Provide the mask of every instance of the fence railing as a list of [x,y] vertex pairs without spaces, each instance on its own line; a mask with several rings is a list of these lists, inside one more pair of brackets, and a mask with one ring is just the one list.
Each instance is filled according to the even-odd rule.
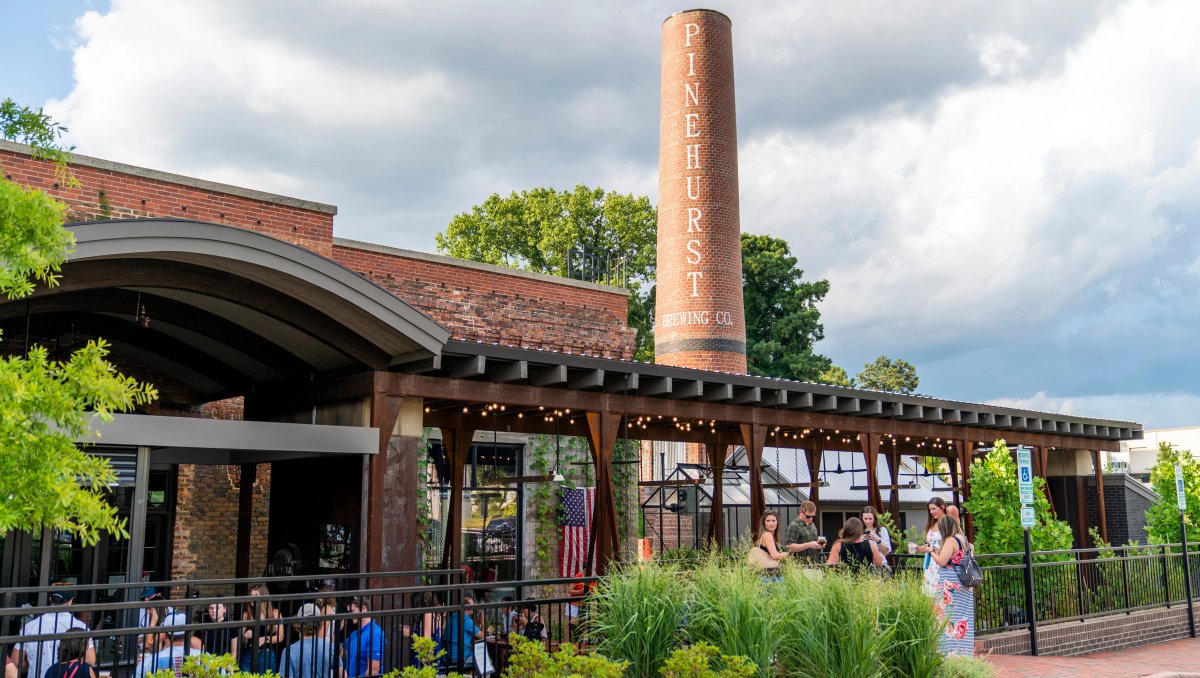
[[[56,661],[63,640],[86,637],[100,669],[114,678],[136,678],[158,669],[177,667],[188,653],[234,654],[243,670],[256,673],[281,670],[290,661],[294,669],[285,675],[327,675],[325,667],[342,667],[352,677],[377,675],[415,663],[411,639],[423,635],[435,639],[446,653],[441,665],[461,672],[485,661],[499,671],[507,660],[510,634],[516,633],[545,644],[551,651],[563,642],[581,642],[582,589],[596,579],[579,578],[517,582],[461,582],[461,571],[369,574],[369,588],[340,586],[333,591],[287,591],[294,582],[315,579],[311,577],[267,579],[273,592],[265,595],[211,595],[208,587],[264,580],[217,580],[157,583],[159,591],[193,590],[201,595],[172,600],[126,601],[120,594],[101,600],[96,586],[13,589],[0,594],[0,653],[20,648],[22,678],[37,678]],[[126,589],[133,585],[103,585],[103,589]],[[334,582],[349,582],[361,576],[333,578]],[[420,583],[427,574],[442,583]],[[408,578],[414,585],[387,585]],[[37,603],[36,597],[52,595],[47,603]]]
[[[1186,603],[1184,564],[1181,544],[1165,544],[1033,552],[1032,568],[1034,619],[1037,624],[1078,620],[1155,608],[1168,608]],[[976,592],[976,634],[986,634],[1028,628],[1031,614],[1027,604],[1026,574],[1023,553],[979,554],[977,558],[984,572],[984,582]],[[1200,591],[1200,550],[1189,544],[1188,555],[1194,591]],[[897,556],[899,569],[920,569],[923,556]]]

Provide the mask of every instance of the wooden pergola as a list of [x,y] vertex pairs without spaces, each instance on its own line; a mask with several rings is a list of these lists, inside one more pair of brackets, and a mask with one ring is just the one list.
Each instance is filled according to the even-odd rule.
[[[1035,472],[1044,476],[1051,450],[1089,450],[1100,489],[1100,529],[1104,535],[1103,477],[1098,453],[1119,450],[1119,441],[1141,437],[1138,423],[1093,419],[914,396],[479,343],[449,341],[439,356],[397,360],[390,371],[369,373],[282,394],[292,408],[304,400],[342,398],[369,391],[375,400],[373,424],[385,432],[369,481],[368,516],[374,506],[382,517],[388,489],[378,477],[397,477],[389,471],[388,445],[401,452],[395,437],[389,435],[404,399],[420,399],[423,426],[440,428],[450,470],[451,507],[461,504],[464,466],[474,431],[493,431],[580,436],[588,441],[595,470],[596,494],[593,533],[597,570],[602,573],[619,555],[613,474],[613,448],[620,437],[644,440],[677,441],[703,445],[715,486],[719,487],[730,447],[745,446],[751,486],[751,519],[756,523],[765,508],[762,487],[762,453],[770,435],[772,446],[804,450],[811,479],[817,476],[823,449],[852,449],[864,455],[867,469],[876,469],[881,455],[891,477],[882,483],[876,473],[868,473],[867,500],[879,509],[899,507],[897,471],[902,454],[946,458],[956,499],[967,495],[970,463],[978,448],[998,438],[1034,448]],[[393,535],[400,550],[415,549],[415,530],[394,521],[368,517],[368,543],[385,543]],[[447,537],[443,565],[453,567],[461,562],[460,539]],[[460,534],[461,512],[452,509],[447,518],[447,536]],[[722,540],[723,520],[711,520],[709,539]],[[721,492],[714,493],[711,509],[714,518],[723,510]],[[415,475],[415,460],[407,459],[402,467]],[[387,559],[367,558],[369,565],[382,566]],[[810,496],[819,500],[819,486],[812,484]]]

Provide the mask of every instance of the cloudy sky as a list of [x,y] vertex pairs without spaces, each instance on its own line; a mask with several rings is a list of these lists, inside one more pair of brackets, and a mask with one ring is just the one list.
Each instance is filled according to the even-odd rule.
[[[828,338],[818,347],[852,372],[881,352],[916,363],[925,394],[1140,421],[1151,427],[1200,425],[1200,58],[1200,4],[1192,0],[1004,2],[711,1],[734,20],[743,229],[786,238],[809,277],[828,277],[833,289],[823,306]],[[656,197],[660,23],[670,13],[693,5],[643,2],[403,2],[396,0],[44,0],[0,0],[0,54],[8,63],[0,95],[45,108],[68,127],[80,153],[337,204],[340,236],[429,251],[448,219],[495,192],[582,183]]]

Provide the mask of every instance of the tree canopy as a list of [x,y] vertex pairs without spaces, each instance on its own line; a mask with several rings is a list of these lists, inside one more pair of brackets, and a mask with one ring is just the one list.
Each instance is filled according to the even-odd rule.
[[[152,401],[157,395],[153,387],[122,375],[106,361],[107,345],[101,340],[92,340],[64,361],[52,359],[45,347],[29,344],[26,337],[22,355],[0,356],[0,499],[0,532],[51,528],[75,532],[85,544],[94,544],[102,531],[124,535],[123,522],[117,519],[116,508],[107,501],[108,487],[116,478],[106,459],[86,454],[74,441],[88,439],[93,419],[110,420],[112,412],[125,411]],[[0,177],[0,293],[12,300],[32,294],[38,282],[52,287],[75,241],[63,225],[65,207],[49,196]],[[60,176],[71,177],[64,164],[68,153],[57,141],[63,130],[41,112],[21,107],[7,98],[0,107],[0,132],[5,138],[34,144],[39,156],[55,162]]]
[[617,259],[623,259],[624,278],[598,281],[625,286],[630,290],[629,325],[638,331],[638,359],[651,359],[653,355],[653,300],[647,288],[655,272],[657,211],[647,196],[640,197],[579,185],[570,191],[542,188],[514,192],[505,198],[495,193],[469,211],[454,216],[444,232],[435,236],[437,251],[459,258],[565,277],[568,271],[568,251],[581,246],[610,253]]
[[766,376],[814,381],[832,365],[829,359],[814,352],[814,344],[825,336],[817,305],[830,290],[829,282],[825,280],[809,282],[803,280],[803,271],[799,269],[786,241],[769,236],[743,233],[741,237],[748,366],[751,373]]
[[1180,539],[1179,521],[1174,467],[1177,463],[1183,468],[1184,486],[1187,503],[1185,519],[1188,540],[1190,544],[1200,541],[1200,462],[1193,457],[1190,451],[1175,449],[1165,441],[1159,443],[1159,452],[1155,465],[1151,468],[1150,479],[1151,485],[1159,499],[1145,512],[1146,530],[1152,543],[1178,543]]
[[854,382],[858,387],[907,394],[914,392],[919,384],[919,379],[914,366],[902,359],[891,359],[884,355],[865,365],[863,370],[856,376]]

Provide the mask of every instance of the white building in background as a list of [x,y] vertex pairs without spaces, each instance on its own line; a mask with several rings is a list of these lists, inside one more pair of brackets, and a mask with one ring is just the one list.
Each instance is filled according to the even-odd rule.
[[1194,457],[1200,455],[1200,426],[1160,429],[1145,429],[1141,440],[1121,441],[1121,452],[1109,453],[1109,462],[1118,469],[1136,476],[1148,475],[1157,458],[1160,442],[1166,442],[1176,449],[1190,451]]

